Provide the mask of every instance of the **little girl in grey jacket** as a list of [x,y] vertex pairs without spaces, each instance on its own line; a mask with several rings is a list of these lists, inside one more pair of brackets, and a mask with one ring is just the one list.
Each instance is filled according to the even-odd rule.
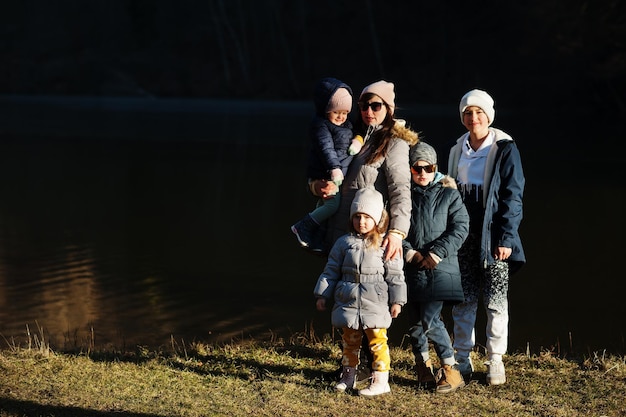
[[404,278],[402,258],[384,261],[381,244],[388,224],[388,217],[381,194],[370,187],[358,190],[351,205],[350,216],[351,222],[350,233],[339,238],[331,249],[325,269],[318,279],[314,292],[317,299],[317,310],[324,311],[328,300],[335,300],[331,315],[332,326],[342,328],[343,350],[342,364],[343,368],[341,379],[336,386],[337,391],[344,391],[348,388],[353,389],[356,384],[356,373],[363,332],[367,336],[370,350],[373,356],[372,367],[372,379],[369,387],[359,391],[360,395],[373,396],[390,392],[388,381],[390,366],[390,357],[386,330],[390,327],[393,318],[397,318],[407,300],[407,290]]

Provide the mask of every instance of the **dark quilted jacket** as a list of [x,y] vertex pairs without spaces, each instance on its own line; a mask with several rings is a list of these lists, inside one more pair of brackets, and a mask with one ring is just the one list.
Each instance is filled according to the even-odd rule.
[[335,168],[340,168],[345,176],[352,157],[346,153],[353,137],[352,124],[349,119],[341,126],[334,125],[326,117],[326,110],[329,100],[338,88],[346,88],[352,96],[352,89],[346,84],[334,78],[324,78],[316,85],[314,101],[316,113],[311,122],[309,133],[311,147],[308,160],[307,175],[309,179],[330,179],[330,171]]
[[412,202],[411,225],[407,237],[403,242],[405,257],[409,250],[419,250],[424,256],[429,252],[433,252],[442,259],[434,270],[421,270],[414,264],[406,264],[405,271],[409,301],[444,301],[453,303],[462,302],[464,298],[457,252],[469,234],[469,216],[460,194],[453,179],[437,173],[435,179],[426,189],[412,183]]

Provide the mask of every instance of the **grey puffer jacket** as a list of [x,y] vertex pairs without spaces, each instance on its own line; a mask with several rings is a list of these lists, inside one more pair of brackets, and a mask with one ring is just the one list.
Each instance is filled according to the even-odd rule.
[[337,212],[329,221],[329,235],[330,241],[328,247],[332,246],[333,242],[348,231],[351,203],[357,191],[362,188],[370,187],[375,189],[382,194],[390,216],[389,229],[394,229],[406,234],[409,230],[411,210],[411,196],[410,192],[411,178],[409,167],[409,148],[418,141],[417,135],[410,128],[406,127],[404,120],[397,120],[392,131],[393,138],[389,144],[386,156],[373,164],[366,164],[372,150],[369,146],[370,142],[366,142],[360,153],[355,156],[351,163],[341,188],[342,196],[340,206]]
[[390,311],[390,305],[395,304],[404,305],[407,300],[407,291],[402,266],[402,260],[398,259],[384,262],[382,248],[366,248],[365,241],[360,235],[352,234],[347,234],[338,239],[330,252],[326,266],[324,270],[318,279],[314,292],[316,297],[323,297],[329,300],[335,299],[331,317],[332,326],[355,329],[378,328],[389,328],[392,322]]
[[409,301],[417,302],[434,301],[443,301],[452,303],[463,302],[464,296],[461,281],[461,277],[457,254],[459,249],[469,234],[469,215],[456,186],[454,179],[437,172],[434,181],[424,188],[413,183],[412,194],[412,205],[411,226],[403,245],[405,260],[414,257],[411,252],[418,251],[426,257],[431,251],[442,259],[434,270],[419,269],[417,265],[408,262],[405,271],[409,294]]

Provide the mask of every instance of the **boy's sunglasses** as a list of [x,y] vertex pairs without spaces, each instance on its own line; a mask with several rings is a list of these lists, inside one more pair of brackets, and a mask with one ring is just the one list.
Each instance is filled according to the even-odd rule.
[[383,103],[381,102],[369,102],[371,103],[359,102],[359,107],[361,111],[367,111],[369,107],[370,108],[371,108],[373,112],[377,112],[381,110]]
[[420,174],[423,170],[427,173],[433,173],[435,170],[436,165],[432,163],[432,165],[421,166],[415,165],[411,166],[411,172],[415,174]]

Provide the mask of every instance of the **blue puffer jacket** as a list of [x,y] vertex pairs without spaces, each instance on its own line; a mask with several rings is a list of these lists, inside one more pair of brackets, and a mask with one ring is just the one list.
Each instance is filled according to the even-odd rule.
[[314,292],[315,297],[323,297],[334,302],[331,318],[332,325],[336,327],[356,329],[377,328],[389,328],[392,322],[389,305],[395,304],[404,305],[408,299],[401,258],[384,262],[382,248],[366,248],[364,239],[358,235],[352,234],[347,234],[338,239],[330,252],[326,266],[324,270],[318,279]]
[[338,88],[346,88],[352,96],[352,89],[346,84],[334,78],[324,78],[316,85],[314,101],[316,113],[311,122],[309,132],[311,147],[308,160],[307,175],[309,179],[330,179],[330,170],[340,168],[345,176],[352,157],[347,152],[354,136],[351,123],[349,119],[342,125],[338,126],[330,122],[326,117],[326,110],[329,100]]
[[409,295],[409,301],[419,302],[432,301],[442,301],[454,303],[463,301],[464,297],[457,254],[459,249],[467,237],[469,230],[469,216],[460,194],[456,188],[456,182],[450,177],[445,177],[437,171],[434,181],[425,188],[412,183],[412,204],[411,225],[407,236],[403,243],[405,259],[409,258],[410,251],[418,251],[427,257],[431,251],[442,259],[434,270],[420,270],[416,264],[408,263],[405,268],[405,272]]

